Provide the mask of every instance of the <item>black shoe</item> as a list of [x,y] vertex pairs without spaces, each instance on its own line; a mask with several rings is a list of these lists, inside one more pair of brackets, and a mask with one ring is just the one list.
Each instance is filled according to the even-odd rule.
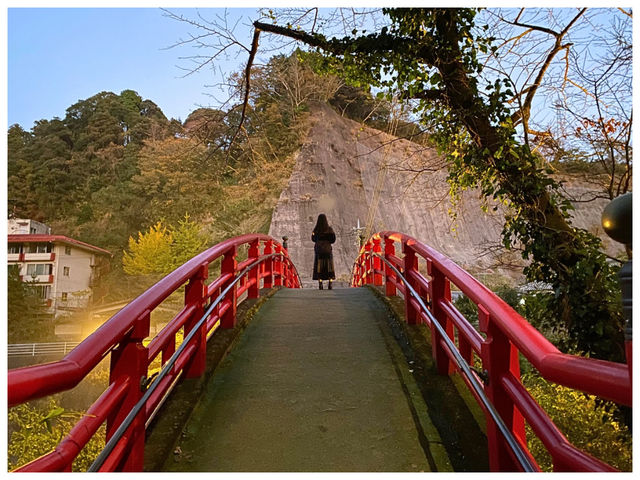
[[323,290],[323,284],[321,283],[319,283],[319,290]]
[[328,287],[329,290],[332,290],[332,284],[333,283],[329,282]]

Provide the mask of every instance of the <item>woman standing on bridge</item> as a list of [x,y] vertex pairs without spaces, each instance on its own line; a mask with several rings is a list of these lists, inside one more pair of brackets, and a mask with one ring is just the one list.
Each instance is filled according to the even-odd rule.
[[325,214],[319,214],[311,239],[315,243],[314,250],[315,253],[313,271],[313,280],[319,280],[319,289],[323,290],[323,280],[329,280],[328,289],[332,290],[332,281],[335,277],[331,244],[335,242],[336,238],[334,231],[329,225]]

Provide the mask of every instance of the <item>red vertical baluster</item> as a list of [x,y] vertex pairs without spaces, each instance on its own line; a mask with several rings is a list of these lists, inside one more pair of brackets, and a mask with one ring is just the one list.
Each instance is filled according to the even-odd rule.
[[[205,263],[200,266],[195,274],[189,281],[185,289],[185,306],[196,306],[194,312],[185,323],[184,330],[185,336],[195,328],[197,323],[202,317],[205,311],[206,291],[205,281],[208,276],[208,264]],[[191,341],[196,346],[196,350],[186,369],[186,378],[194,378],[198,377],[204,373],[206,362],[206,322],[203,322]]]
[[[273,271],[274,265],[273,256],[263,262],[264,267],[264,271],[266,275],[264,278],[264,283],[263,285],[265,289],[270,289],[273,285]],[[267,240],[265,244],[264,251],[263,253],[266,255],[270,255],[274,252],[273,247],[273,240]]]
[[[520,379],[518,351],[491,318],[489,313],[482,305],[478,305],[479,321],[479,329],[486,334],[486,338],[481,347],[481,356],[484,368],[488,373],[487,385],[485,389],[487,395],[501,418],[515,437],[526,443],[524,420],[508,393],[504,391],[501,380],[504,375],[511,374]],[[487,414],[487,436],[489,448],[489,462],[491,471],[521,471],[520,465],[514,460],[507,444],[494,421]]]
[[[396,296],[396,284],[395,286],[396,274],[386,262],[384,267],[385,273],[385,292],[387,296]],[[384,241],[384,254],[386,259],[390,261],[390,256],[395,255],[395,245],[393,240],[385,236]]]
[[286,243],[284,240],[282,250],[284,254],[282,258],[282,281],[284,287],[289,288],[290,286],[289,280],[290,276],[289,270],[290,270],[288,259],[288,253]]
[[373,259],[371,254],[373,250],[373,243],[370,241],[366,243],[364,248],[365,252],[365,284],[374,284],[373,265]]
[[[375,256],[373,258],[374,280],[374,285],[378,286],[382,286],[382,274],[377,272],[382,270],[382,261],[379,257]],[[381,243],[381,239],[377,234],[373,240],[373,253],[379,254],[382,253]]]
[[[141,383],[142,379],[146,377],[148,364],[148,349],[144,347],[142,341],[149,335],[150,317],[150,310],[146,312],[136,320],[132,330],[111,353],[110,366],[110,383],[129,377],[129,391],[119,409],[109,415],[107,419],[106,436],[107,442],[134,406],[141,398],[143,394]],[[143,467],[145,435],[145,410],[143,407],[133,421],[126,434],[130,437],[128,452],[121,467],[123,471],[142,471]]]
[[[427,260],[427,269],[431,279],[429,283],[429,292],[431,300],[431,311],[436,320],[443,328],[448,336],[453,340],[454,336],[453,325],[449,320],[446,312],[442,309],[441,304],[442,300],[451,301],[449,281],[442,272],[435,267],[432,262]],[[442,337],[435,326],[431,324],[432,352],[439,373],[445,375],[452,372],[454,368],[444,348],[441,344]]]
[[[232,246],[225,253],[221,265],[221,275],[231,274],[231,276],[221,287],[221,291],[224,291],[230,283],[234,281],[237,269],[237,261],[236,257],[237,253],[237,246]],[[237,283],[226,294],[225,299],[227,299],[231,302],[230,306],[221,318],[221,328],[232,328],[236,325],[237,295]]]
[[[418,260],[415,253],[415,250],[405,242],[403,241],[404,266],[403,271],[407,283],[417,290],[412,274],[417,271],[418,265]],[[418,317],[416,309],[412,306],[411,301],[412,295],[409,288],[405,288],[405,293],[404,297],[405,303],[405,317],[408,324],[414,324],[418,323]]]
[[[258,298],[259,294],[259,290],[260,278],[259,274],[260,270],[260,266],[258,265],[251,269],[248,273],[248,281],[250,285],[248,289],[248,298]],[[260,254],[259,251],[259,240],[256,239],[249,244],[248,257],[252,260],[257,260]]]
[[282,264],[283,258],[281,254],[282,248],[279,244],[275,244],[275,252],[281,255],[274,256],[274,286],[282,286]]

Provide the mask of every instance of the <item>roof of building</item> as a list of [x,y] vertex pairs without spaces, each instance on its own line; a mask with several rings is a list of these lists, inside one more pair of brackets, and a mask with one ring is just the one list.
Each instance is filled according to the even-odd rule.
[[95,252],[100,254],[112,256],[112,253],[106,250],[89,244],[78,240],[61,235],[35,234],[8,234],[8,243],[24,243],[47,242],[60,243]]

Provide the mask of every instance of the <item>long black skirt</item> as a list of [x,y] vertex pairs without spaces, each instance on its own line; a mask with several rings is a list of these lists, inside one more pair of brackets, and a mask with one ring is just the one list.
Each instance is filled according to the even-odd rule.
[[319,256],[317,253],[314,258],[313,274],[312,279],[315,280],[326,280],[335,279],[335,272],[333,262],[333,258],[332,254]]

